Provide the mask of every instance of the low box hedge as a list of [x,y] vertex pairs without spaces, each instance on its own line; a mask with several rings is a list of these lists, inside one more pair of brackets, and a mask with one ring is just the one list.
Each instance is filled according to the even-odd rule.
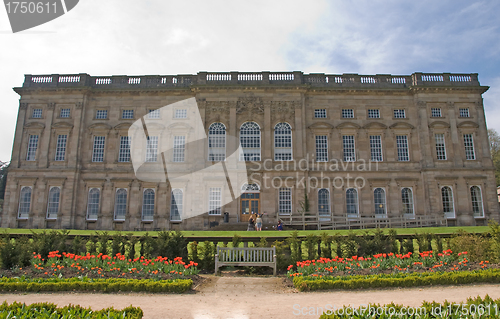
[[325,277],[309,277],[297,276],[293,278],[294,285],[298,290],[303,291],[323,290],[332,289],[352,289],[375,288],[398,287],[408,287],[438,285],[449,285],[479,283],[500,283],[500,269],[489,269],[485,270],[452,272],[433,272],[417,273],[386,275],[350,276],[335,277],[331,276]]

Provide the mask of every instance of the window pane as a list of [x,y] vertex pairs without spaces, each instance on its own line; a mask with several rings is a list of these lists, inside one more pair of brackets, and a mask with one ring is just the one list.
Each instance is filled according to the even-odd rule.
[[30,135],[29,138],[28,143],[28,147],[26,160],[29,161],[35,161],[36,157],[36,152],[38,144],[38,140],[39,136],[37,135]]
[[473,138],[472,134],[464,134],[464,143],[466,156],[466,160],[475,160],[475,154],[474,147]]
[[127,190],[122,188],[118,189],[117,189],[115,197],[115,210],[114,215],[115,213],[114,219],[117,220],[125,220],[127,205]]
[[155,202],[155,191],[152,189],[146,189],[143,194],[142,218],[143,221],[153,221]]
[[404,136],[396,136],[397,147],[397,151],[398,161],[409,161],[409,157],[408,142],[407,136],[403,135]]
[[18,216],[20,218],[25,219],[29,217],[31,202],[31,191],[32,193],[31,187],[24,186],[21,190],[20,195],[19,203]]
[[330,207],[329,202],[330,202],[329,193],[328,189],[320,189],[318,192],[318,211],[320,215],[329,215],[330,211]]
[[175,221],[179,221],[181,220],[183,204],[183,194],[182,190],[178,189],[176,189],[172,191],[171,196],[171,197],[170,220]]
[[402,188],[401,194],[402,194],[403,213],[408,215],[412,215],[414,214],[413,201],[413,197],[412,190],[409,188]]
[[148,114],[148,118],[151,119],[159,119],[160,117],[160,110],[158,109],[154,109],[156,110],[149,110]]
[[354,118],[354,114],[353,109],[342,109],[342,118]]
[[94,136],[94,142],[93,151],[92,162],[103,162],[104,155],[105,141],[105,136]]
[[208,214],[211,215],[220,215],[221,213],[221,188],[210,188],[209,193],[209,210]]
[[209,127],[208,142],[209,142],[208,159],[210,161],[221,161],[225,160],[226,144],[226,127],[221,123],[214,123]]
[[431,117],[441,117],[441,108],[431,108]]
[[470,190],[471,190],[471,195],[472,205],[474,217],[482,217],[484,216],[484,212],[483,207],[481,189],[477,186],[472,186]]
[[55,161],[64,161],[65,159],[65,155],[67,139],[67,135],[58,135],[57,141],[56,152]]
[[32,118],[42,118],[42,109],[38,108],[37,109],[33,109]]
[[47,209],[47,219],[52,219],[57,218],[58,212],[59,212],[60,194],[60,188],[58,187],[52,187],[49,192],[48,204]]
[[344,156],[343,157],[345,162],[352,162],[356,160],[355,153],[355,151],[354,136],[350,135],[348,136],[343,136],[343,152]]
[[314,113],[314,117],[317,118],[324,118],[328,117],[326,115],[326,109],[315,109]]
[[185,136],[174,136],[174,140],[173,157],[173,162],[184,162],[185,158],[184,159],[185,145]]
[[368,118],[380,118],[380,113],[378,109],[368,109]]
[[240,131],[240,142],[243,152],[240,156],[240,160],[249,161],[261,161],[261,142],[260,127],[257,123],[253,122],[246,122],[241,126]]
[[446,160],[446,152],[445,145],[444,134],[435,134],[436,152],[438,161],[439,160]]
[[98,217],[100,198],[100,189],[96,188],[93,188],[89,190],[88,198],[87,213],[87,219],[90,220],[96,220]]
[[274,131],[275,147],[275,160],[280,161],[287,161],[292,160],[292,135],[291,126],[287,123],[278,123],[275,127]]
[[[445,217],[449,217],[453,217],[454,213],[454,208],[452,191],[450,187],[446,186],[445,186],[441,188],[442,198],[443,211],[445,214]],[[449,215],[447,216],[446,215],[447,213]]]
[[96,119],[107,119],[108,111],[106,110],[97,110],[96,115]]
[[374,196],[375,214],[378,215],[385,215],[386,213],[386,203],[385,190],[381,188],[376,188],[374,191]]
[[469,109],[467,108],[463,108],[459,109],[459,113],[460,115],[458,116],[463,117],[470,117],[469,113]]
[[187,116],[187,110],[185,109],[179,109],[175,110],[175,113],[174,118],[186,118]]
[[346,191],[346,205],[347,215],[350,216],[357,216],[358,214],[358,201],[357,190],[353,188],[351,188]]
[[132,110],[123,110],[122,113],[122,119],[133,119],[134,117],[134,111]]
[[146,162],[155,162],[157,161],[158,151],[158,136],[149,136],[147,137],[146,154]]
[[405,110],[403,109],[397,109],[399,110],[394,110],[394,118],[405,118]]
[[370,136],[370,146],[371,156],[371,160],[374,161],[378,162],[383,160],[382,153],[381,138],[382,137],[378,135],[376,136]]
[[128,136],[121,136],[120,139],[119,153],[119,157],[118,161],[121,162],[130,162],[130,150],[131,138]]
[[61,109],[60,113],[60,117],[63,118],[69,118],[70,116],[70,109]]
[[292,210],[291,193],[291,189],[289,188],[280,188],[279,191],[279,213],[281,213],[290,214]]
[[326,135],[322,135],[320,136],[316,136],[316,161],[320,162],[324,162],[328,161],[328,150],[327,137]]

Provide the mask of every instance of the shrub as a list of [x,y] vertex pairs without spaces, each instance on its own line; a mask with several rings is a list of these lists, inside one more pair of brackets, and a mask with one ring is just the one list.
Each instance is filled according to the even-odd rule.
[[242,241],[242,237],[237,234],[234,234],[232,241],[232,247],[239,247],[239,246]]
[[475,235],[464,232],[458,232],[450,241],[450,248],[454,251],[467,251],[469,259],[474,262],[483,260],[487,260],[492,261],[491,257],[495,258],[496,252],[492,251],[492,246],[493,240],[484,236],[480,235]]
[[322,242],[321,251],[321,257],[327,258],[331,258],[332,256],[332,250],[331,245],[333,241],[333,237],[332,237],[325,232],[320,235],[321,237],[321,244]]
[[291,263],[295,264],[297,261],[301,261],[302,259],[302,251],[301,247],[302,243],[300,239],[298,237],[298,232],[294,231],[287,240],[288,243],[290,247],[291,253]]
[[199,264],[203,269],[207,270],[211,270],[215,269],[215,264],[214,249],[216,249],[216,246],[212,244],[214,243],[208,241],[204,241],[203,244],[200,250],[200,247],[198,246],[201,258],[201,260]]
[[310,234],[306,236],[305,243],[306,248],[307,252],[307,259],[309,260],[316,259],[317,253],[317,246],[319,238],[315,235],[314,234]]

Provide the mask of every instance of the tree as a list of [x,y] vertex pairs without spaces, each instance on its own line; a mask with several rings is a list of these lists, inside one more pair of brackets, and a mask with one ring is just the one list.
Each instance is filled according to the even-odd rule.
[[7,178],[8,171],[10,164],[9,162],[0,162],[0,199],[4,199],[5,190],[6,186]]
[[500,186],[500,135],[497,131],[493,129],[489,129],[488,131],[488,135],[491,155],[492,157],[493,164],[495,168],[495,172],[496,182],[497,186]]

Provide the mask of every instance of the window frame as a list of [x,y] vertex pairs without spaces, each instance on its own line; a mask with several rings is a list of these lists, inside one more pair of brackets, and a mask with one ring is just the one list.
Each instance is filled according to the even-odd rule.
[[39,140],[39,135],[37,134],[30,134],[28,138],[27,152],[26,157],[26,161],[36,161],[37,157],[37,152]]
[[67,146],[68,134],[58,134],[56,141],[56,149],[54,161],[62,162],[66,160],[66,152]]
[[41,108],[34,108],[33,107],[32,112],[31,118],[34,119],[42,119],[43,117],[43,109]]
[[406,117],[406,110],[404,109],[394,109],[393,111],[393,115],[394,119],[405,119]]
[[[261,128],[259,124],[254,121],[245,121],[240,127],[239,134],[240,134],[239,138],[241,147],[241,152],[239,158],[240,161],[261,161],[262,157],[262,147]],[[254,147],[247,146],[252,144]],[[254,146],[258,144],[258,148]],[[251,152],[245,152],[246,150]]]
[[[46,219],[51,220],[57,219],[59,214],[60,209],[61,195],[61,187],[59,186],[51,186],[49,190],[48,197],[46,215]],[[52,202],[51,194],[52,190],[54,190],[57,189],[58,191],[57,202],[53,201]],[[49,211],[54,207],[55,203],[54,205],[55,202],[57,204],[57,208],[55,213]],[[52,217],[53,214],[55,214],[55,217]]]
[[[154,217],[156,204],[156,190],[153,188],[145,188],[143,191],[142,201],[141,208],[141,221],[146,222],[150,222],[154,221]],[[151,198],[147,199],[146,197],[146,193],[148,190],[148,194],[153,194],[152,200],[151,202]],[[151,219],[147,219],[144,217],[151,217]],[[145,216],[145,212],[149,213],[147,214],[149,215]],[[152,214],[149,214],[151,210]],[[145,201],[148,200],[148,202]]]
[[118,163],[129,163],[131,160],[130,145],[131,147],[131,138],[132,137],[123,135],[121,136],[120,137],[119,143],[118,159]]
[[[122,109],[121,118],[121,119],[126,120],[133,119],[135,118],[135,114],[134,109]],[[125,116],[126,115],[128,116]]]
[[[357,189],[352,187],[347,189],[346,189],[345,193],[346,213],[347,218],[355,218],[359,217],[359,193]],[[352,194],[356,197],[352,199],[354,200],[355,198],[355,201],[353,201],[349,202],[349,194]],[[350,213],[350,207],[355,209],[356,214]]]
[[278,215],[291,215],[293,210],[292,193],[292,188],[288,187],[280,187],[278,190]]
[[341,118],[346,119],[353,119],[355,118],[354,113],[354,109],[341,109]]
[[93,163],[103,163],[104,161],[106,142],[106,136],[104,135],[94,135],[93,143],[92,160]]
[[[471,186],[470,187],[470,192],[471,198],[472,210],[474,218],[483,218],[485,217],[484,206],[484,202],[482,194],[482,190],[480,185],[473,185]],[[481,205],[478,205],[480,209],[479,214],[476,214],[475,209],[475,204],[474,206],[475,200],[474,202],[473,188],[475,188],[478,190],[479,194],[479,200],[478,202],[476,197],[476,202],[477,202]]]
[[[99,215],[100,211],[101,203],[100,197],[101,199],[101,189],[98,187],[89,187],[87,197],[87,203],[86,220],[89,221],[94,221],[98,220]],[[97,202],[91,202],[91,194],[93,190],[97,190]],[[93,206],[92,211],[95,207],[96,211],[95,218],[90,217],[95,215],[90,215],[91,209],[91,205]],[[96,207],[94,206],[97,205]]]
[[[128,189],[126,188],[116,188],[115,193],[114,209],[113,214],[113,220],[116,221],[125,221],[126,219],[128,204]],[[124,191],[125,198],[123,204],[123,199],[119,202],[117,201],[121,198],[118,196],[123,196],[123,192],[120,194],[118,193]],[[119,216],[123,216],[123,218],[119,218]],[[123,209],[123,214],[121,214],[121,213]],[[117,214],[120,213],[120,215]]]
[[103,120],[108,119],[108,113],[109,113],[107,109],[97,109],[95,115],[95,119],[98,120]]
[[368,109],[367,112],[367,118],[370,119],[380,119],[380,110],[378,109]]
[[[408,135],[397,135],[395,136],[396,140],[396,144],[397,160],[399,162],[410,162],[410,158],[409,141]],[[403,145],[399,142],[406,142],[406,145]]]
[[[17,215],[17,219],[27,220],[28,219],[31,212],[32,205],[31,205],[33,197],[33,187],[31,186],[21,186],[20,190],[19,191],[19,202]],[[25,189],[29,190],[29,198],[27,198],[23,197],[23,193]],[[26,203],[23,199],[27,199],[30,200]]]
[[209,188],[208,201],[208,215],[211,216],[221,216],[222,214],[222,187],[211,187]]
[[[463,134],[463,139],[465,155],[465,159],[468,161],[476,160],[475,150],[474,139],[474,134],[472,133],[465,133],[467,134]],[[470,137],[470,143],[466,140],[466,136]]]
[[315,142],[316,158],[316,162],[328,162],[329,158],[328,153],[328,135],[315,135]]
[[[178,222],[182,221],[182,216],[184,205],[183,206],[184,197],[183,190],[178,188],[174,188],[176,189],[172,189],[171,193],[170,208],[170,221],[174,222]],[[175,205],[175,210],[176,210],[179,217],[178,219],[173,219],[174,213],[173,215],[174,207],[174,203]],[[180,205],[179,202],[179,195],[173,194],[175,193],[180,194]]]
[[442,116],[442,112],[441,108],[431,108],[431,117],[434,118],[441,118]]
[[[317,205],[318,215],[321,216],[328,216],[331,214],[330,195],[330,190],[327,188],[319,188],[317,194],[317,199],[318,197]],[[320,208],[321,204],[328,206],[326,208],[328,209]],[[320,193],[323,193],[325,197],[322,198],[322,194]]]
[[[373,191],[373,195],[374,211],[375,217],[386,217],[387,215],[387,197],[385,188],[381,187],[375,187]],[[377,213],[379,206],[377,209],[377,204],[379,205],[383,205],[383,213]],[[381,197],[377,198],[376,190],[380,190],[382,191],[383,197]],[[378,203],[377,200],[382,200]]]
[[[435,145],[436,155],[436,159],[441,161],[442,160],[447,160],[446,147],[445,138],[445,134],[443,133],[435,133],[434,136]],[[442,137],[442,142],[440,141],[438,141],[438,135],[441,140]]]
[[[440,191],[441,189],[441,202],[444,215],[445,219],[453,219],[456,217],[455,214],[455,206],[454,199],[453,190],[452,186],[446,185],[442,185]],[[445,211],[445,203],[443,193],[443,189],[445,189],[446,188],[450,190],[450,195],[446,195],[452,199],[448,199],[447,203],[449,206],[451,202],[451,211]]]
[[[370,160],[373,162],[382,162],[383,160],[382,138],[382,135],[369,135],[370,153]],[[376,139],[374,139],[378,137],[378,141],[379,145],[375,145]],[[380,159],[374,158],[378,155],[380,155]],[[379,154],[375,154],[378,152],[379,150]]]
[[[71,118],[71,108],[61,108],[59,114],[59,118]],[[67,117],[66,114],[66,110],[67,112]]]
[[327,114],[326,109],[315,109],[314,112],[314,118],[327,118]]
[[[343,157],[343,161],[346,162],[356,162],[356,148],[355,139],[354,135],[342,135],[342,141]],[[348,156],[348,153],[351,153],[351,156]],[[351,146],[350,144],[352,144],[352,148]]]
[[[401,187],[401,201],[403,209],[403,215],[406,216],[410,216],[414,217],[415,216],[415,212],[414,199],[413,191],[412,187]],[[403,192],[405,189],[409,190],[411,195],[407,198],[409,199],[408,203],[405,203],[405,200]],[[410,204],[411,206],[411,213],[407,213],[406,206],[407,208]]]
[[227,134],[227,129],[225,125],[221,122],[213,122],[209,127],[207,137],[208,135],[208,161],[213,162],[226,161],[226,152],[227,142],[226,138]]
[[[274,127],[274,161],[293,161],[293,132],[292,127],[289,123],[285,122],[278,122]],[[277,134],[277,130],[282,130],[280,131]],[[279,145],[286,145],[284,146],[277,146]],[[278,152],[280,150],[283,152]]]

